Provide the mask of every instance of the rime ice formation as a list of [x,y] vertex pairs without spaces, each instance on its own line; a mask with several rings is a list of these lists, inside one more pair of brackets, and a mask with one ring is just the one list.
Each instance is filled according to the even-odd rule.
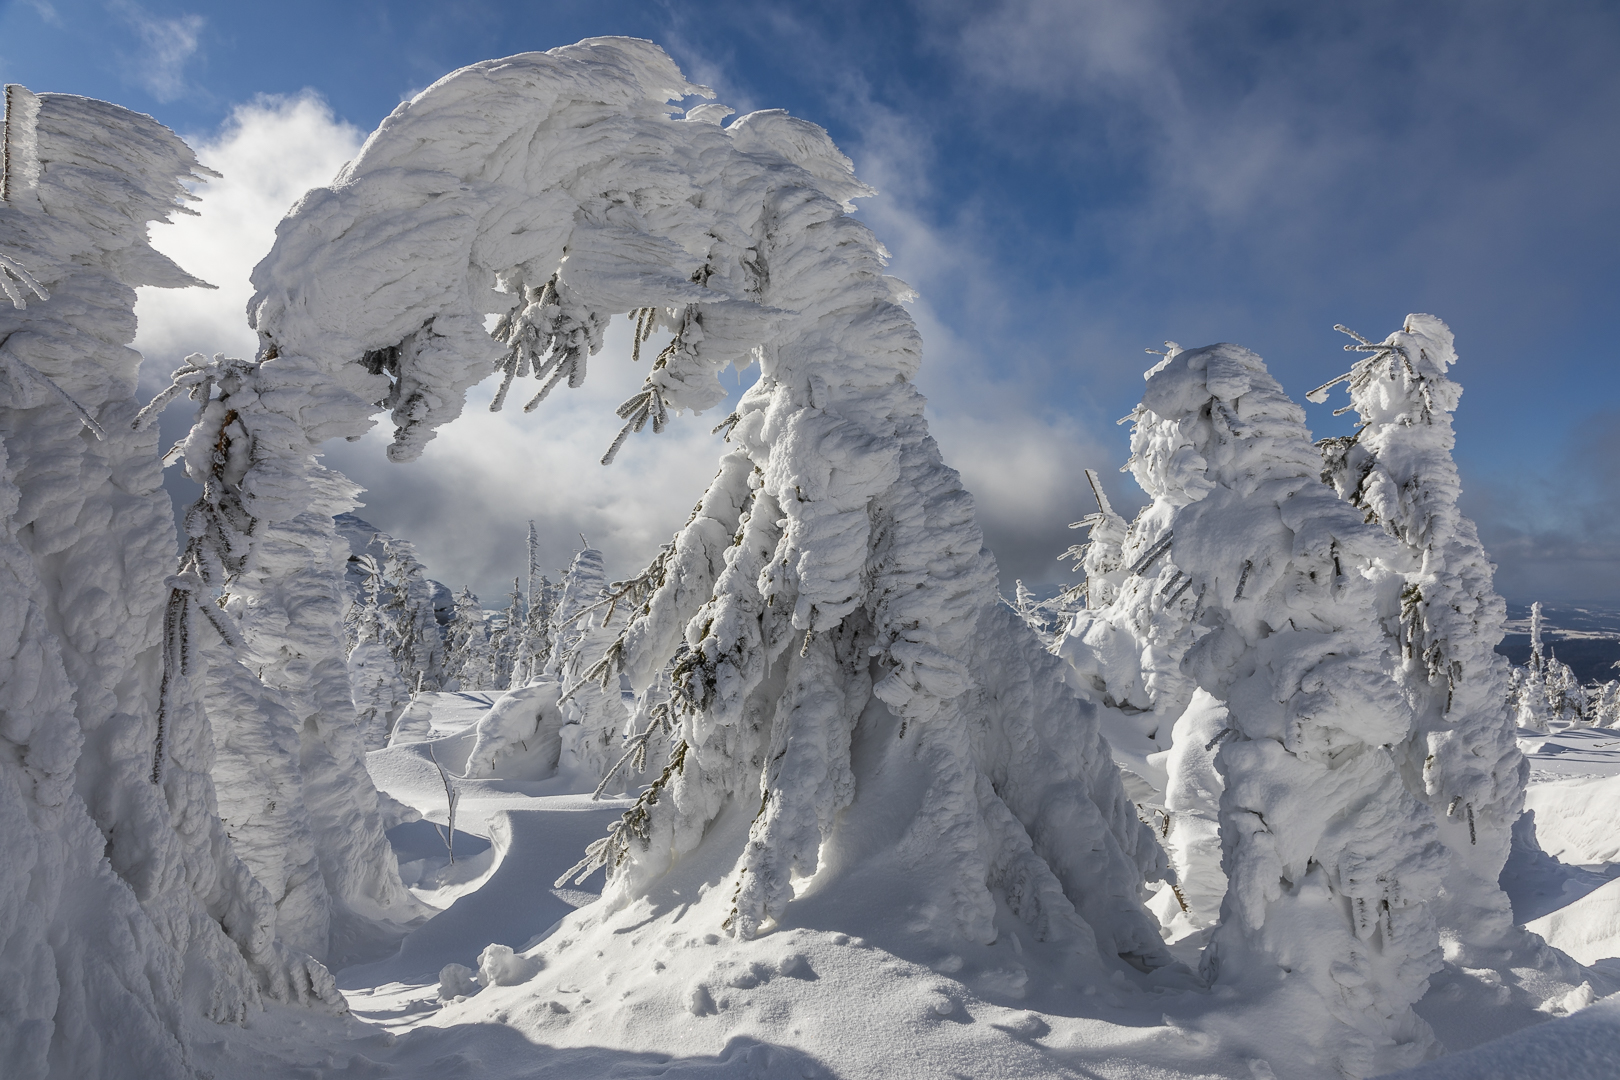
[[1179,913],[1194,930],[1214,926],[1218,921],[1228,882],[1222,863],[1220,803],[1225,784],[1216,762],[1220,746],[1232,729],[1228,708],[1205,690],[1197,690],[1173,727],[1171,747],[1165,763],[1166,774],[1164,842],[1177,874],[1178,885],[1157,899],[1162,921],[1173,927]]
[[[1401,545],[1389,561],[1402,577],[1398,681],[1415,715],[1415,727],[1399,748],[1407,788],[1431,807],[1450,858],[1444,888],[1432,905],[1442,930],[1447,961],[1463,971],[1491,970],[1518,994],[1541,1004],[1549,995],[1560,998],[1584,980],[1578,968],[1515,925],[1511,908],[1498,883],[1523,805],[1529,767],[1515,740],[1515,721],[1509,707],[1509,664],[1495,649],[1502,637],[1507,608],[1493,588],[1493,568],[1479,540],[1475,525],[1457,507],[1462,487],[1452,453],[1455,440],[1451,419],[1462,390],[1447,374],[1457,360],[1452,331],[1433,315],[1410,314],[1401,328],[1378,344],[1360,339],[1346,349],[1366,353],[1344,377],[1361,423],[1353,436],[1323,441],[1324,476],[1346,500]],[[1545,688],[1538,681],[1521,697],[1521,724],[1546,702]],[[1541,662],[1540,604],[1533,611],[1534,667]],[[1336,380],[1311,394],[1319,402]]]
[[[890,716],[929,779],[912,823],[911,857],[948,867],[932,921],[944,933],[990,941],[998,894],[1021,919],[1084,947],[1094,933],[1103,964],[1163,965],[1167,957],[1134,892],[1164,861],[1104,756],[1082,754],[1099,743],[1090,709],[1054,682],[1020,698],[1061,701],[1073,732],[974,693],[971,659],[988,634],[1008,634],[1039,679],[1058,679],[1031,632],[1003,621],[971,501],[927,434],[913,375],[920,352],[903,285],[883,275],[883,249],[847,211],[866,190],[821,128],[775,111],[751,114],[722,129],[708,110],[671,120],[668,99],[700,92],[650,43],[605,39],[466,67],[395,110],[331,187],[308,193],[279,228],[275,250],[254,272],[260,371],[319,423],[276,450],[290,466],[326,436],[361,433],[378,401],[393,411],[395,459],[414,458],[436,427],[460,414],[465,390],[495,369],[542,380],[533,404],[563,380],[578,386],[610,314],[634,313],[639,331],[672,331],[639,393],[620,409],[628,434],[724,399],[716,375],[728,365],[762,364],[761,378],[728,421],[730,449],[690,523],[623,599],[635,614],[607,656],[607,678],[622,670],[637,694],[667,693],[674,748],[664,774],[587,861],[611,866],[610,908],[641,894],[731,806],[758,809],[748,840],[734,851],[732,931],[746,938],[773,922],[793,896],[792,880],[821,871],[820,853],[854,793],[849,739],[863,717]],[[498,314],[497,342],[482,330],[484,315]],[[1048,828],[1049,815],[1081,827]]]
[[[155,434],[135,432],[134,286],[199,284],[147,244],[147,226],[183,209],[184,182],[200,169],[187,146],[151,119],[105,103],[7,86],[0,198],[0,249],[9,304],[0,304],[0,368],[6,383],[0,426],[6,458],[0,528],[0,613],[0,800],[8,851],[0,873],[0,1039],[11,1076],[163,1076],[183,1073],[182,1016],[192,1010],[219,1020],[238,1019],[264,995],[341,1004],[325,969],[276,937],[276,900],[237,857],[215,810],[215,751],[197,683],[209,626],[188,594],[193,578],[169,579],[175,542],[168,496],[162,491]],[[164,671],[166,635],[188,662]]]

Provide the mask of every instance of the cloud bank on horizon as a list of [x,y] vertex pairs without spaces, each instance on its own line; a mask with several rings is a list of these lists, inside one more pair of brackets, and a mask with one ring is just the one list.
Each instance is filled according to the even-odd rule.
[[[1033,3],[831,6],[558,4],[541,19],[514,5],[470,8],[454,21],[426,3],[336,12],[294,3],[274,25],[251,24],[230,5],[118,3],[111,18],[85,19],[92,4],[37,2],[0,13],[0,79],[122,100],[191,135],[204,161],[227,175],[204,191],[203,216],[160,231],[157,244],[220,291],[144,295],[140,342],[155,384],[186,351],[248,351],[246,271],[268,248],[275,221],[306,187],[326,182],[393,102],[465,62],[609,32],[653,37],[734,109],[782,106],[828,127],[880,194],[862,212],[894,254],[893,272],[921,290],[915,312],[929,350],[921,382],[946,459],[963,471],[1007,580],[1061,581],[1068,524],[1091,510],[1080,468],[1100,468],[1123,509],[1141,498],[1114,470],[1127,448],[1113,421],[1139,398],[1144,345],[1234,340],[1257,349],[1294,397],[1347,367],[1334,321],[1382,338],[1409,311],[1434,311],[1459,333],[1459,453],[1468,498],[1509,598],[1620,599],[1620,388],[1603,319],[1620,278],[1620,202],[1611,180],[1620,156],[1620,76],[1606,60],[1620,44],[1620,14],[1600,3],[1562,4],[1556,16],[1506,3],[1374,3],[1338,11],[1250,1],[1186,11],[1161,2]],[[417,542],[433,571],[498,603],[503,580],[520,568],[524,521],[541,522],[550,562],[562,565],[581,530],[627,573],[678,526],[714,468],[713,418],[682,418],[670,433],[638,442],[608,471],[595,463],[614,430],[621,387],[606,381],[548,402],[537,414],[466,417],[412,466],[389,466],[369,441],[335,448],[328,460],[371,489],[363,514]],[[634,385],[625,332],[597,362]],[[1323,407],[1310,417],[1319,437],[1344,429]],[[249,55],[283,55],[273,71]]]

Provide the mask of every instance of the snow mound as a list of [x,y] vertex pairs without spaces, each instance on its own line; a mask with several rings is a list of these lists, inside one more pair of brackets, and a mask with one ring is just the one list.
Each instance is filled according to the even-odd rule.
[[1600,960],[1620,958],[1620,880],[1612,880],[1564,907],[1526,924],[1526,928],[1584,965],[1596,965]]

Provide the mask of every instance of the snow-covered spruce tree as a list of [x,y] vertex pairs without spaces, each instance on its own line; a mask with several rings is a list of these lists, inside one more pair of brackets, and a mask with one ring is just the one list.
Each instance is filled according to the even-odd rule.
[[413,690],[437,690],[445,676],[445,639],[435,617],[433,597],[434,586],[416,555],[414,546],[403,540],[378,534],[385,553],[384,574],[389,586],[383,612],[392,625],[392,645],[397,665]]
[[1611,680],[1591,687],[1589,706],[1590,712],[1589,716],[1592,726],[1610,728],[1620,726],[1620,680]]
[[[1112,741],[1165,751],[1171,744],[1171,727],[1187,706],[1196,687],[1183,668],[1185,654],[1202,631],[1195,621],[1200,608],[1189,575],[1179,572],[1169,557],[1173,537],[1168,522],[1177,507],[1174,498],[1156,499],[1129,526],[1114,512],[1094,475],[1087,471],[1100,511],[1075,524],[1092,530],[1088,544],[1065,551],[1064,558],[1077,558],[1086,575],[1087,607],[1075,615],[1053,649],[1070,663],[1083,691],[1088,691],[1109,711]],[[1137,457],[1171,473],[1185,468],[1186,449],[1173,438],[1141,448]]]
[[1549,725],[1555,724],[1560,727],[1569,727],[1584,723],[1586,712],[1586,690],[1570,666],[1557,659],[1555,649],[1549,649],[1543,680]]
[[351,693],[357,713],[357,722],[366,749],[375,749],[386,744],[399,717],[411,700],[411,690],[400,670],[392,645],[392,626],[382,610],[387,584],[382,566],[372,554],[351,556],[351,563],[359,567],[362,577],[360,600],[352,604],[345,618],[347,662]]
[[[465,773],[470,777],[494,777],[511,768],[513,759],[526,758],[526,776],[561,770],[606,783],[611,768],[625,756],[624,742],[629,715],[622,700],[617,674],[605,680],[592,671],[628,620],[621,613],[615,624],[611,618],[624,607],[604,598],[607,582],[602,552],[588,546],[577,552],[560,584],[548,633],[554,649],[535,674],[481,719]],[[639,768],[622,777],[631,787]]]
[[507,607],[495,618],[492,630],[492,666],[495,673],[494,689],[516,688],[523,680],[522,664],[528,647],[529,636],[527,604],[520,578],[514,578],[507,599]]
[[507,684],[512,687],[524,686],[543,672],[552,652],[552,621],[557,598],[554,585],[541,572],[539,540],[533,520],[528,523],[527,546],[527,576],[523,598],[523,633],[514,643],[512,663]]
[[1410,737],[1414,720],[1394,681],[1391,627],[1399,615],[1400,580],[1386,568],[1395,544],[1319,482],[1320,464],[1298,406],[1287,398],[1256,355],[1235,345],[1171,351],[1150,373],[1132,433],[1131,471],[1154,502],[1139,515],[1123,553],[1131,574],[1119,599],[1183,596],[1200,633],[1185,655],[1185,674],[1226,709],[1227,727],[1206,741],[1222,779],[1219,818],[1228,887],[1203,969],[1215,984],[1239,989],[1244,1006],[1269,1012],[1277,1029],[1298,1033],[1292,1062],[1269,1059],[1280,1074],[1307,1075],[1327,1067],[1361,1078],[1419,1060],[1433,1045],[1428,1026],[1411,1010],[1441,962],[1436,928],[1429,907],[1446,861],[1429,809],[1404,789],[1396,748]]
[[[1000,602],[969,498],[927,434],[922,399],[910,381],[921,352],[902,286],[883,275],[883,249],[847,211],[864,189],[821,128],[771,111],[718,126],[726,110],[709,106],[672,121],[667,100],[698,92],[652,44],[607,39],[473,66],[452,74],[394,112],[330,188],[309,193],[279,229],[276,248],[254,273],[263,372],[295,375],[321,416],[343,417],[319,436],[363,429],[375,401],[393,407],[396,459],[410,460],[492,367],[541,379],[541,396],[564,380],[579,385],[610,313],[626,313],[675,335],[621,414],[629,433],[725,399],[716,375],[728,364],[762,363],[761,376],[728,422],[730,449],[696,513],[659,560],[620,597],[635,614],[605,661],[609,679],[621,669],[637,693],[669,692],[675,747],[663,774],[586,861],[612,869],[603,918],[644,893],[681,855],[709,842],[735,860],[728,928],[746,938],[784,915],[796,876],[813,875],[857,787],[850,738],[865,717],[918,776],[919,799],[885,868],[906,877],[926,928],[950,939],[994,940],[997,896],[1042,939],[1065,944],[1097,971],[1165,963],[1161,940],[1137,898],[1144,877],[1160,874],[1164,857],[1125,795],[1089,708],[1063,686],[1059,664]],[[753,817],[747,836],[709,825],[736,813]],[[487,312],[502,314],[496,343],[481,328]]]
[[[1402,577],[1398,679],[1416,719],[1411,735],[1398,747],[1407,787],[1431,806],[1450,858],[1445,885],[1434,906],[1449,961],[1464,970],[1490,969],[1534,997],[1568,992],[1566,981],[1582,981],[1573,968],[1514,925],[1511,908],[1497,882],[1511,845],[1511,830],[1522,809],[1529,767],[1516,745],[1507,661],[1493,650],[1503,635],[1506,607],[1492,586],[1493,570],[1472,522],[1459,510],[1460,478],[1452,456],[1455,439],[1451,420],[1462,390],[1447,374],[1457,359],[1451,331],[1439,318],[1415,313],[1381,344],[1359,339],[1347,348],[1366,353],[1345,377],[1361,423],[1354,436],[1321,443],[1327,478],[1345,499],[1402,545],[1391,564]],[[1532,612],[1532,682],[1520,692],[1520,722],[1546,724],[1540,604]],[[1554,983],[1536,990],[1524,977],[1524,968],[1541,969]],[[1326,387],[1313,391],[1313,400],[1325,399]]]
[[602,552],[587,545],[576,554],[564,578],[554,614],[553,651],[546,668],[563,689],[562,707],[566,724],[562,732],[562,760],[583,772],[605,779],[608,769],[622,757],[628,714],[623,701],[617,674],[608,675],[605,670],[593,679],[590,673],[613,642],[625,621],[621,616],[618,628],[611,624],[612,602],[602,603],[608,584]]
[[462,691],[493,689],[494,664],[486,616],[476,595],[465,585],[456,598],[455,615],[450,627],[450,637],[445,668],[447,678],[455,680]]
[[1117,598],[1120,586],[1127,575],[1122,554],[1128,531],[1127,523],[1112,507],[1095,470],[1085,469],[1085,475],[1098,508],[1097,512],[1069,525],[1071,529],[1088,529],[1086,544],[1072,546],[1059,556],[1059,560],[1074,560],[1075,568],[1083,573],[1085,606],[1093,610],[1110,606]]
[[[1169,557],[1172,535],[1166,523],[1175,506],[1156,502],[1145,508],[1129,526],[1112,508],[1094,471],[1086,474],[1098,511],[1070,527],[1090,529],[1089,542],[1069,548],[1060,558],[1074,559],[1085,573],[1086,608],[1073,614],[1052,649],[1069,664],[1068,677],[1079,692],[1097,705],[1103,729],[1140,816],[1168,840],[1173,818],[1165,803],[1170,780],[1165,771],[1166,754],[1172,749],[1174,724],[1187,708],[1197,687],[1183,666],[1188,649],[1203,631],[1196,621],[1200,610],[1190,577],[1177,571]],[[1179,912],[1200,927],[1213,920],[1213,910],[1194,917],[1184,894],[1167,882],[1154,905],[1163,920]],[[1178,449],[1168,444],[1146,452],[1170,456]],[[1203,895],[1212,895],[1213,882],[1200,885]],[[1177,878],[1192,868],[1178,865]]]
[[1540,732],[1548,732],[1551,712],[1547,689],[1547,661],[1542,638],[1543,626],[1542,603],[1538,601],[1532,604],[1530,623],[1531,651],[1525,667],[1512,670],[1508,692],[1509,711],[1517,727]]
[[0,492],[0,802],[7,856],[0,863],[0,1037],[8,1076],[167,1076],[185,1073],[184,1014],[197,1011],[218,1020],[240,1018],[262,995],[341,1002],[324,970],[277,939],[274,900],[237,857],[216,811],[210,731],[195,691],[198,657],[165,672],[164,639],[195,647],[213,632],[183,579],[167,588],[176,541],[153,433],[136,432],[135,286],[199,284],[147,244],[148,226],[184,209],[184,186],[200,168],[184,143],[152,119],[106,103],[7,86],[0,185],[0,249],[8,303],[0,303],[0,438],[6,458]]

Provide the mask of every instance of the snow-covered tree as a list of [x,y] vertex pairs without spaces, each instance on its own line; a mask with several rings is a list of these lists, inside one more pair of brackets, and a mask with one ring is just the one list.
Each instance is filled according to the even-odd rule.
[[1620,726],[1620,680],[1610,680],[1591,687],[1589,697],[1589,722],[1596,727],[1612,728]]
[[[260,363],[217,356],[210,362],[195,354],[175,374],[172,386],[143,411],[139,424],[176,393],[188,389],[199,404],[197,418],[180,451],[188,473],[204,490],[186,516],[188,540],[177,582],[194,580],[193,589],[220,589],[225,617],[221,632],[240,638],[244,659],[293,716],[298,737],[298,791],[330,902],[328,943],[317,956],[344,961],[399,933],[422,910],[400,880],[396,857],[384,834],[381,801],[366,769],[364,739],[346,661],[345,617],[352,598],[344,579],[350,547],[336,531],[334,516],[352,509],[359,491],[349,480],[319,464],[303,432],[296,398],[281,392],[275,372],[266,378]],[[240,783],[221,796],[224,812],[248,828],[268,827],[289,809],[282,798]],[[212,717],[216,731],[264,722],[249,713]],[[235,677],[227,666],[219,677]]]
[[[539,540],[534,521],[529,521],[527,538],[527,577],[520,610],[522,614],[521,633],[515,636],[510,647],[511,661],[507,683],[513,687],[526,685],[543,672],[552,652],[553,615],[557,598],[555,588],[541,570]],[[512,611],[509,605],[508,619]]]
[[1083,572],[1085,607],[1093,609],[1108,607],[1117,599],[1120,586],[1126,576],[1122,553],[1128,530],[1127,522],[1114,511],[1095,470],[1085,469],[1085,475],[1098,508],[1097,512],[1069,525],[1071,529],[1088,529],[1088,536],[1086,544],[1070,546],[1059,558],[1073,560],[1076,570]]
[[623,756],[629,715],[623,700],[617,674],[604,669],[593,678],[593,670],[626,621],[622,616],[616,627],[611,621],[611,602],[603,603],[608,583],[602,553],[588,545],[576,554],[564,579],[554,612],[553,652],[546,668],[563,688],[564,726],[561,750],[562,759],[586,774],[606,780],[609,769]]
[[216,811],[215,748],[198,683],[216,616],[193,576],[173,576],[174,529],[154,432],[133,430],[139,354],[130,349],[136,286],[180,287],[200,284],[147,244],[148,225],[186,211],[186,183],[203,171],[183,141],[148,117],[91,99],[6,87],[0,192],[0,274],[8,300],[0,311],[0,650],[0,833],[7,837],[0,872],[0,1036],[8,1077],[187,1074],[187,1013],[239,1020],[262,996],[341,1003],[325,969],[278,938],[276,899],[239,858]]
[[1547,686],[1547,661],[1542,638],[1543,628],[1542,604],[1538,601],[1532,604],[1530,624],[1531,653],[1525,666],[1511,670],[1506,696],[1509,711],[1517,727],[1540,732],[1548,732],[1552,713]]
[[1576,726],[1585,722],[1587,709],[1587,692],[1570,666],[1557,659],[1555,650],[1550,648],[1542,678],[1550,722],[1560,727]]
[[[1165,785],[1161,756],[1172,748],[1173,726],[1190,702],[1197,685],[1183,665],[1188,651],[1203,630],[1196,620],[1201,611],[1190,576],[1179,572],[1167,558],[1174,537],[1165,523],[1175,507],[1169,500],[1146,507],[1129,526],[1112,508],[1094,471],[1086,474],[1099,510],[1071,527],[1090,529],[1088,543],[1072,547],[1060,557],[1076,560],[1085,573],[1087,606],[1074,614],[1052,649],[1069,663],[1075,684],[1100,706],[1103,725],[1113,751],[1126,773],[1140,814],[1163,825]],[[1185,469],[1183,448],[1172,442],[1143,447],[1139,455],[1165,469]]]
[[[1132,433],[1131,471],[1153,501],[1138,517],[1123,548],[1129,575],[1113,608],[1140,611],[1134,625],[1151,626],[1150,615],[1191,629],[1181,673],[1225,709],[1225,726],[1206,739],[1217,709],[1180,717],[1190,742],[1215,751],[1213,764],[1221,779],[1219,823],[1227,888],[1202,968],[1217,986],[1229,986],[1299,1039],[1290,1073],[1302,1072],[1313,1053],[1348,1076],[1365,1077],[1422,1059],[1433,1043],[1428,1027],[1412,1010],[1441,961],[1437,933],[1429,908],[1446,862],[1430,810],[1405,790],[1396,747],[1412,736],[1413,714],[1391,677],[1399,581],[1386,567],[1395,545],[1319,482],[1320,464],[1298,406],[1288,399],[1255,354],[1231,344],[1184,351],[1174,347],[1150,374]],[[1196,753],[1181,755],[1170,788],[1195,787],[1206,766]]]
[[350,607],[345,623],[348,644],[347,663],[351,693],[357,713],[357,722],[367,749],[375,749],[386,744],[396,721],[410,701],[411,690],[401,672],[392,647],[393,629],[383,610],[384,598],[388,588],[382,565],[370,554],[350,557],[362,574],[361,598]]
[[434,585],[427,575],[425,566],[417,559],[413,545],[397,538],[379,535],[385,553],[384,574],[389,586],[383,612],[392,625],[392,645],[396,662],[412,689],[437,690],[445,676],[445,641],[434,614]]
[[486,616],[476,595],[466,585],[456,597],[455,615],[450,627],[449,643],[445,669],[447,678],[455,680],[463,691],[494,689],[495,676],[494,655],[492,650]]
[[[621,615],[616,624],[610,622],[616,606],[604,598],[607,581],[602,553],[588,545],[575,555],[552,605],[553,619],[545,634],[553,643],[552,651],[530,679],[512,689],[533,691],[520,695],[522,702],[500,702],[480,721],[465,775],[489,778],[511,770],[520,757],[526,776],[560,770],[589,778],[593,784],[610,780],[609,772],[625,755],[624,743],[628,718],[616,675],[604,680],[593,670],[626,621]],[[639,767],[620,779],[632,782]]]
[[[1523,803],[1529,768],[1515,741],[1515,719],[1509,708],[1509,664],[1494,650],[1503,635],[1506,606],[1493,589],[1493,569],[1471,521],[1459,509],[1461,482],[1452,455],[1455,439],[1451,420],[1462,390],[1447,374],[1457,359],[1451,330],[1435,316],[1414,314],[1381,343],[1359,338],[1345,348],[1365,353],[1345,377],[1360,424],[1354,436],[1322,442],[1326,478],[1342,496],[1401,545],[1390,564],[1401,575],[1400,650],[1396,677],[1416,717],[1411,735],[1397,747],[1407,788],[1430,805],[1450,857],[1444,887],[1434,906],[1449,964],[1466,979],[1489,970],[1484,993],[1502,984],[1540,1004],[1547,995],[1561,996],[1583,980],[1575,966],[1514,925],[1511,907],[1498,882]],[[1545,730],[1547,713],[1540,604],[1533,609],[1531,680],[1520,687],[1518,723]],[[1312,392],[1313,400],[1325,400],[1327,386]]]
[[[542,380],[533,406],[561,381],[579,385],[610,313],[671,333],[639,393],[620,408],[628,434],[725,400],[718,372],[758,361],[762,375],[725,423],[730,447],[696,513],[654,565],[617,596],[631,617],[603,660],[608,685],[622,671],[637,694],[667,693],[675,746],[662,775],[585,862],[612,871],[604,914],[621,909],[701,844],[732,865],[729,930],[748,938],[781,917],[797,878],[825,870],[852,889],[876,887],[851,867],[827,868],[821,856],[860,785],[886,782],[859,772],[849,752],[857,727],[870,727],[896,768],[915,770],[918,799],[906,813],[904,853],[884,871],[900,875],[927,931],[952,940],[993,941],[998,899],[1042,940],[1065,942],[1098,973],[1166,964],[1162,943],[1137,897],[1144,877],[1161,872],[1164,856],[1126,797],[1090,709],[1064,686],[1059,663],[995,596],[995,572],[956,474],[942,465],[912,382],[921,349],[901,284],[883,275],[883,250],[848,210],[865,189],[821,128],[771,111],[719,126],[712,107],[672,121],[667,100],[696,92],[658,48],[618,38],[476,65],[447,77],[396,111],[329,190],[311,192],[279,229],[276,247],[253,275],[263,377],[295,378],[329,429],[363,427],[371,401],[393,408],[396,460],[411,459],[492,367]],[[753,823],[744,831],[710,826],[745,808]],[[483,315],[494,310],[499,344],[483,332]]]

